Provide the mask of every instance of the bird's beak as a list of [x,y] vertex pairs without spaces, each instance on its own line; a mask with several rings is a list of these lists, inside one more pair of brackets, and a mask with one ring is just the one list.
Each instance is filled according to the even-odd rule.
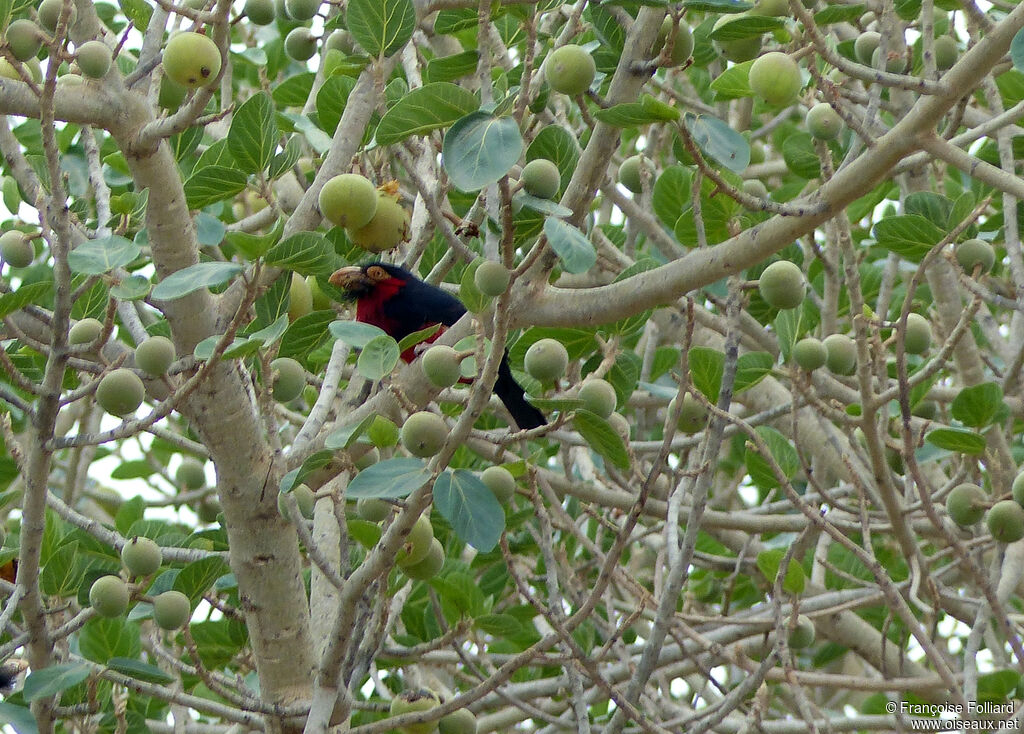
[[343,290],[348,291],[358,290],[372,284],[372,281],[366,276],[361,267],[355,266],[349,266],[338,269],[329,278],[329,283]]

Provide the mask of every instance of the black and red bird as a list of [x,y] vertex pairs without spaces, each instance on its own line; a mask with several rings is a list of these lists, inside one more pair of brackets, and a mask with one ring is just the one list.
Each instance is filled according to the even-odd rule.
[[[357,300],[356,320],[377,326],[398,341],[411,334],[436,324],[452,326],[466,313],[466,308],[458,299],[439,288],[423,281],[401,267],[374,261],[363,266],[342,267],[331,275],[329,282]],[[511,415],[519,429],[531,429],[545,424],[546,420],[541,412],[526,401],[524,390],[515,380],[510,370],[506,353],[500,363],[493,391],[501,400]],[[401,354],[404,361],[411,362],[415,357],[415,350],[411,347]],[[441,335],[442,329],[426,341],[432,341]]]

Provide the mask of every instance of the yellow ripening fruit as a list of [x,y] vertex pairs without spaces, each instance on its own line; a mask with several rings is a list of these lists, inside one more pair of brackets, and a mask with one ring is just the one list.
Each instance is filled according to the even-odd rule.
[[218,76],[222,63],[220,51],[212,40],[201,33],[188,31],[175,34],[168,41],[163,54],[163,63],[165,74],[174,82],[190,89],[197,89],[211,84]]

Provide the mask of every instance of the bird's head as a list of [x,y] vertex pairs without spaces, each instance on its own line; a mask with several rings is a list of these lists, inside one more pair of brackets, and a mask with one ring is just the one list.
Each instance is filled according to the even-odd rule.
[[347,266],[336,271],[329,277],[329,282],[343,291],[349,296],[358,299],[369,295],[375,291],[383,284],[394,285],[403,285],[412,275],[400,267],[379,262],[373,262],[360,266]]

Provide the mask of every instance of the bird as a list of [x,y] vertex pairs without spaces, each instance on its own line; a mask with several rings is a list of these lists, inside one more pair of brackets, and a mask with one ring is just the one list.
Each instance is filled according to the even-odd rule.
[[[447,327],[456,323],[466,312],[466,308],[456,297],[433,285],[426,283],[407,270],[398,266],[375,261],[361,266],[349,266],[338,269],[329,277],[329,282],[357,301],[356,320],[379,327],[397,341],[413,333],[438,324]],[[506,351],[499,365],[497,377],[493,390],[505,406],[520,430],[536,428],[546,424],[544,415],[526,400],[524,390],[512,376]],[[415,348],[411,347],[402,353],[402,359],[408,363],[416,358]],[[426,340],[432,342],[443,332],[443,328]]]

